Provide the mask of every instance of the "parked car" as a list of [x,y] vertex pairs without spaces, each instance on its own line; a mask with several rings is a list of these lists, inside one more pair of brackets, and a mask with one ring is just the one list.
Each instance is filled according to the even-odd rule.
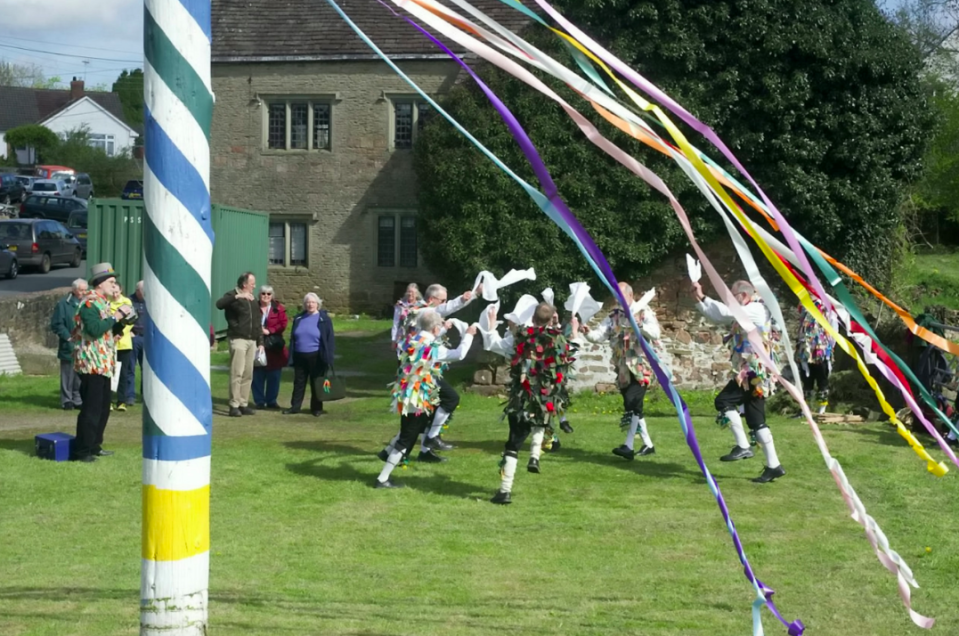
[[17,174],[16,177],[19,182],[23,185],[25,191],[25,195],[30,195],[32,192],[33,183],[39,178],[35,176],[21,175]]
[[61,179],[39,179],[33,183],[32,193],[37,194],[42,194],[58,196],[73,196],[73,188]]
[[78,173],[75,175],[74,188],[74,196],[88,200],[94,197],[94,186],[91,177],[85,173]]
[[72,211],[66,224],[67,229],[75,236],[81,245],[85,257],[87,249],[88,210],[86,208]]
[[36,176],[43,179],[50,179],[54,173],[61,172],[61,173],[74,174],[75,172],[72,168],[64,166],[54,165],[38,165],[35,169]]
[[65,224],[73,211],[86,210],[87,202],[83,199],[73,197],[51,196],[40,194],[34,194],[27,197],[21,205],[19,213],[20,218],[42,218],[54,220]]
[[121,195],[121,199],[143,199],[143,180],[129,180],[126,184]]
[[0,201],[4,204],[9,204],[13,202],[19,202],[23,200],[25,191],[24,187],[14,174],[0,174]]
[[19,266],[16,254],[8,249],[6,244],[0,241],[0,273],[4,274],[7,279],[15,279],[19,272]]
[[19,267],[29,266],[36,267],[42,273],[48,273],[53,265],[66,264],[72,267],[79,267],[82,261],[82,248],[79,242],[62,223],[46,219],[15,219],[0,221],[0,243],[8,245],[8,249],[16,254]]

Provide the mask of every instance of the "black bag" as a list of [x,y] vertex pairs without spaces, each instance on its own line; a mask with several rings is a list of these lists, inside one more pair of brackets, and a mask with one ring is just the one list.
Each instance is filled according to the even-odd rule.
[[346,386],[345,379],[339,378],[336,374],[332,366],[326,376],[317,377],[314,381],[314,391],[320,401],[324,402],[340,400],[346,398]]
[[271,334],[264,336],[264,348],[268,351],[281,351],[285,345],[285,341],[281,334]]

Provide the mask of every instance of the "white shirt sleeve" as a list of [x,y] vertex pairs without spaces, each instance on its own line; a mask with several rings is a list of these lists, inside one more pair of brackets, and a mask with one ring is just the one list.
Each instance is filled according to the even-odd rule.
[[660,338],[661,332],[660,326],[654,312],[646,311],[642,321],[639,325],[641,329],[642,334],[647,341],[652,340],[656,340]]
[[751,302],[743,307],[744,311],[748,317],[761,332],[766,325],[767,321],[771,322],[771,315],[764,303],[755,302]]
[[462,339],[459,346],[455,349],[450,350],[446,347],[440,346],[434,355],[433,359],[438,362],[451,362],[462,361],[467,356],[472,344],[473,336],[469,334],[465,334]]
[[596,329],[592,329],[586,333],[586,337],[589,342],[596,343],[602,342],[608,339],[609,331],[611,327],[611,322],[609,318],[605,318]]
[[471,303],[474,297],[469,300],[464,300],[462,295],[458,297],[443,303],[434,309],[444,318],[462,309]]
[[487,350],[492,353],[500,355],[507,359],[511,358],[515,347],[513,335],[510,331],[502,338],[498,332],[494,331],[489,334]]
[[696,308],[709,320],[716,323],[727,325],[732,323],[735,319],[727,306],[708,297],[704,297],[704,299],[696,304]]

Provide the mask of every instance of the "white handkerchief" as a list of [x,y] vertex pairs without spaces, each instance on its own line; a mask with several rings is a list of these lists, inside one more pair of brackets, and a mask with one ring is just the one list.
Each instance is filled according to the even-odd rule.
[[590,287],[587,283],[583,282],[570,283],[570,296],[564,306],[569,311],[573,314],[578,314],[584,324],[589,322],[590,319],[601,309],[601,305],[592,298],[589,293]]
[[695,259],[687,253],[686,256],[688,273],[689,277],[692,282],[698,282],[701,278],[702,274],[701,265],[698,260]]
[[655,287],[646,292],[638,301],[635,301],[631,306],[631,313],[634,315],[638,314],[641,310],[647,307],[655,295]]
[[[490,335],[496,331],[499,322],[496,318],[500,309],[500,302],[498,301],[494,304],[489,306],[482,311],[479,318],[478,328],[483,338],[484,344],[484,349],[489,349],[490,345]],[[494,309],[494,317],[491,323],[488,312],[491,308]]]
[[532,325],[532,318],[539,301],[534,297],[530,295],[523,295],[519,300],[513,311],[505,316],[506,319],[511,321],[517,325],[528,326]]
[[552,288],[548,288],[544,289],[542,293],[543,300],[547,303],[555,306],[554,303],[555,297]]
[[448,319],[457,330],[462,338],[463,334],[464,335],[469,326],[467,323],[461,320],[453,318]]
[[498,300],[498,291],[517,282],[524,280],[536,280],[536,276],[534,268],[523,270],[511,269],[502,279],[498,279],[490,272],[485,270],[480,272],[476,278],[472,290],[475,293],[481,282],[483,287],[482,295],[485,300],[492,302]]

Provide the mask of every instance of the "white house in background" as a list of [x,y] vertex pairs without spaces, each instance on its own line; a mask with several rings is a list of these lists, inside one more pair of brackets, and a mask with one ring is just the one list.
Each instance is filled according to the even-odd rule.
[[124,121],[122,105],[117,94],[105,92],[84,92],[84,81],[74,78],[69,90],[55,90],[0,86],[0,156],[5,157],[14,151],[19,164],[34,164],[36,159],[33,148],[10,148],[5,139],[7,130],[28,124],[41,124],[61,136],[84,126],[89,132],[91,145],[102,148],[107,154],[112,156],[133,148],[138,132]]

